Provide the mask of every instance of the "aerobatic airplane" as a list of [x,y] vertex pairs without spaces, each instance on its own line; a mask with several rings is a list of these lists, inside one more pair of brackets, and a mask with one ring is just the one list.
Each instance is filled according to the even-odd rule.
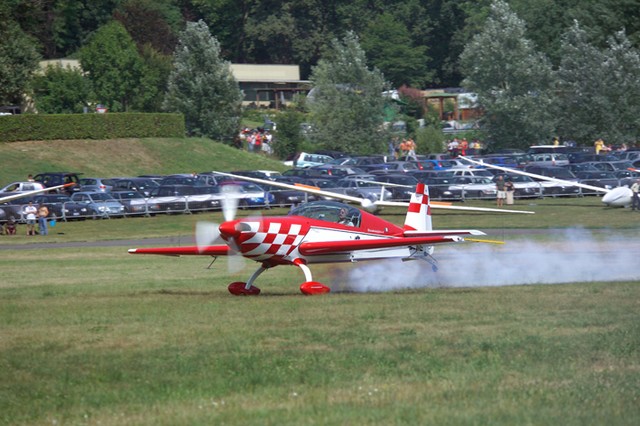
[[[292,210],[288,216],[234,219],[237,203],[232,203],[234,197],[229,197],[224,205],[231,204],[223,210],[226,221],[220,225],[199,223],[196,228],[196,245],[183,247],[139,248],[129,250],[131,254],[182,255],[226,256],[237,254],[260,263],[259,267],[246,282],[234,282],[228,285],[229,292],[235,295],[257,295],[261,291],[254,284],[259,275],[270,268],[281,265],[291,265],[299,267],[304,272],[305,282],[300,285],[301,292],[307,295],[329,293],[330,287],[313,280],[309,265],[317,263],[350,262],[379,259],[398,258],[405,260],[425,260],[432,265],[433,271],[437,270],[436,261],[432,256],[435,245],[464,242],[466,236],[487,235],[479,230],[433,230],[428,190],[424,184],[418,184],[409,204],[404,224],[400,227],[363,210],[335,201],[317,201],[303,204]],[[219,239],[223,240],[225,244],[211,245]],[[492,242],[466,238],[467,241]]]
[[631,205],[633,195],[631,189],[627,186],[623,186],[610,189],[556,178],[530,173],[510,168],[502,167],[465,157],[460,157],[474,164],[503,171],[507,173],[519,174],[542,180],[558,183],[568,186],[574,186],[584,188],[604,194],[601,201],[608,206],[615,207],[627,207]]

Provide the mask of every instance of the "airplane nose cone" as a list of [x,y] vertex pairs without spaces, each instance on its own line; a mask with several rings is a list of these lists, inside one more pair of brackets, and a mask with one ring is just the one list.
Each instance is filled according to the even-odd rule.
[[228,239],[236,237],[238,236],[240,232],[236,227],[236,221],[230,221],[222,223],[219,227],[219,229],[221,236],[226,240],[230,240]]

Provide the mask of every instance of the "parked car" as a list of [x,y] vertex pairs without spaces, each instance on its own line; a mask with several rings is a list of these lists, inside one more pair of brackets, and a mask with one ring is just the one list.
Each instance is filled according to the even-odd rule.
[[122,204],[124,205],[126,214],[133,215],[138,214],[140,215],[157,213],[159,209],[158,205],[152,202],[148,202],[145,196],[137,191],[133,190],[122,190],[120,191],[112,191],[111,195]]
[[475,199],[480,198],[484,199],[487,198],[494,199],[497,195],[496,185],[490,177],[457,176],[452,178],[449,190],[455,190],[460,189],[462,192],[463,198],[473,198]]
[[391,193],[391,198],[394,200],[406,201],[410,200],[415,190],[418,181],[415,177],[404,174],[387,174],[383,175],[376,175],[375,179],[377,182],[394,184],[391,186],[385,186]]
[[44,173],[41,173],[34,176],[34,180],[41,183],[46,187],[50,187],[62,185],[70,183],[76,184],[62,190],[58,190],[58,192],[65,192],[69,194],[79,191],[79,174],[72,172],[48,172]]
[[392,197],[392,193],[381,184],[371,181],[352,179],[342,179],[335,183],[335,187],[327,188],[324,190],[328,191],[374,201],[381,200],[390,200]]
[[452,159],[425,159],[417,161],[420,165],[419,168],[423,170],[448,170],[456,166],[458,164]]
[[302,152],[290,159],[284,162],[286,166],[302,168],[322,165],[331,162],[333,159],[333,157],[327,155],[317,154],[313,154]]
[[105,192],[110,192],[113,188],[114,183],[113,179],[109,179],[90,177],[82,177],[79,181],[79,191],[88,192],[86,191]]
[[451,176],[459,176],[482,177],[486,177],[493,178],[495,175],[488,170],[487,169],[467,168],[465,169],[451,169]]
[[[613,189],[619,185],[619,180],[612,172],[598,171],[584,171],[575,173],[576,177],[578,178],[580,183],[603,188],[606,189]],[[582,188],[582,195],[591,194],[603,194],[597,191],[584,188]]]
[[[41,183],[37,182],[15,182],[6,186],[0,190],[0,197],[12,196],[14,195],[28,192],[42,189],[46,189]],[[22,197],[15,202],[19,203],[23,203],[27,200],[23,197]]]
[[17,193],[33,191],[43,189],[46,187],[40,182],[34,182],[28,181],[26,182],[15,182],[11,183],[0,189],[0,194],[10,193],[14,194]]
[[113,197],[110,193],[100,192],[77,192],[71,195],[71,200],[86,205],[89,210],[88,213],[92,218],[96,219],[102,217],[114,217],[123,216],[125,212],[125,207]]
[[127,177],[120,178],[114,179],[112,191],[135,191],[141,193],[144,197],[149,197],[152,189],[158,187],[159,183],[155,180],[151,178]]
[[248,171],[233,171],[229,173],[236,175],[251,177],[268,180],[274,180],[278,177],[282,176],[281,172],[270,170],[254,170]]
[[297,205],[301,203],[319,200],[319,196],[301,191],[291,189],[287,189],[275,186],[261,185],[262,188],[270,193],[273,197],[272,205],[283,207]]
[[566,154],[562,153],[542,153],[530,154],[529,159],[527,165],[536,166],[564,166],[569,165],[569,160]]
[[350,166],[327,164],[325,165],[312,167],[301,169],[291,169],[283,172],[282,176],[290,178],[295,178],[299,181],[312,178],[336,178],[336,179],[355,174],[364,174],[365,172],[361,169]]
[[598,161],[596,162],[589,162],[584,164],[589,164],[601,171],[606,171],[613,172],[621,170],[627,170],[630,168],[634,168],[632,163],[628,161]]
[[194,185],[162,185],[151,190],[148,201],[157,206],[158,211],[169,213],[183,213],[188,211],[188,197],[197,193]]
[[[538,181],[543,188],[543,196],[577,196],[581,195],[581,188],[563,183],[543,180],[533,177],[534,180]],[[539,175],[560,179],[566,181],[570,181],[577,182],[578,180],[574,174],[571,171],[564,167],[550,167],[533,165],[535,166],[527,166],[525,169],[526,172]]]
[[430,198],[436,200],[445,200],[449,201],[456,200],[463,200],[463,192],[461,187],[452,185],[454,178],[452,177],[441,177],[433,176],[431,177],[423,177],[422,179],[418,178],[419,181],[427,185],[429,192]]
[[34,204],[44,204],[49,210],[51,218],[54,214],[59,220],[65,220],[63,221],[84,219],[91,214],[86,204],[73,201],[67,194],[55,194],[40,194],[33,197]]
[[514,186],[514,198],[538,198],[543,196],[543,188],[541,184],[528,176],[510,173],[508,174],[501,173],[494,176],[492,179],[495,182],[498,176],[503,176],[504,181],[511,181]]
[[372,173],[386,172],[405,173],[409,171],[418,170],[421,168],[416,162],[410,161],[392,161],[390,162],[369,165],[365,167],[361,167],[367,172]]
[[245,209],[253,207],[264,207],[269,208],[275,199],[273,195],[266,191],[260,186],[251,182],[241,181],[226,181],[220,184],[222,197],[225,197],[225,190],[235,194],[239,197],[238,202],[238,208]]

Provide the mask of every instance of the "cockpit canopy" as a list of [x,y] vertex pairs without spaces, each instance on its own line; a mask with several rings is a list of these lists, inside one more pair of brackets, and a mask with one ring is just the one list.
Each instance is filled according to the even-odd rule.
[[[355,227],[359,227],[361,222],[361,210],[343,203],[331,201],[318,201],[309,203],[303,204],[290,211],[289,216],[300,216],[329,222],[340,223],[351,222]],[[341,215],[341,210],[344,213]]]

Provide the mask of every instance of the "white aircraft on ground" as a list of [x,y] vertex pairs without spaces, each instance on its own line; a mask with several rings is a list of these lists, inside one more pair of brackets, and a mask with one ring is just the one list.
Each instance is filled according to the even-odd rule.
[[596,186],[584,184],[577,182],[570,181],[526,172],[506,167],[498,166],[469,158],[460,156],[464,159],[474,164],[503,171],[507,173],[519,174],[531,177],[536,179],[554,182],[569,186],[574,186],[587,189],[601,193],[603,193],[602,202],[608,206],[615,207],[626,207],[631,205],[632,199],[632,192],[630,188],[626,186],[618,187],[612,189],[608,189]]

